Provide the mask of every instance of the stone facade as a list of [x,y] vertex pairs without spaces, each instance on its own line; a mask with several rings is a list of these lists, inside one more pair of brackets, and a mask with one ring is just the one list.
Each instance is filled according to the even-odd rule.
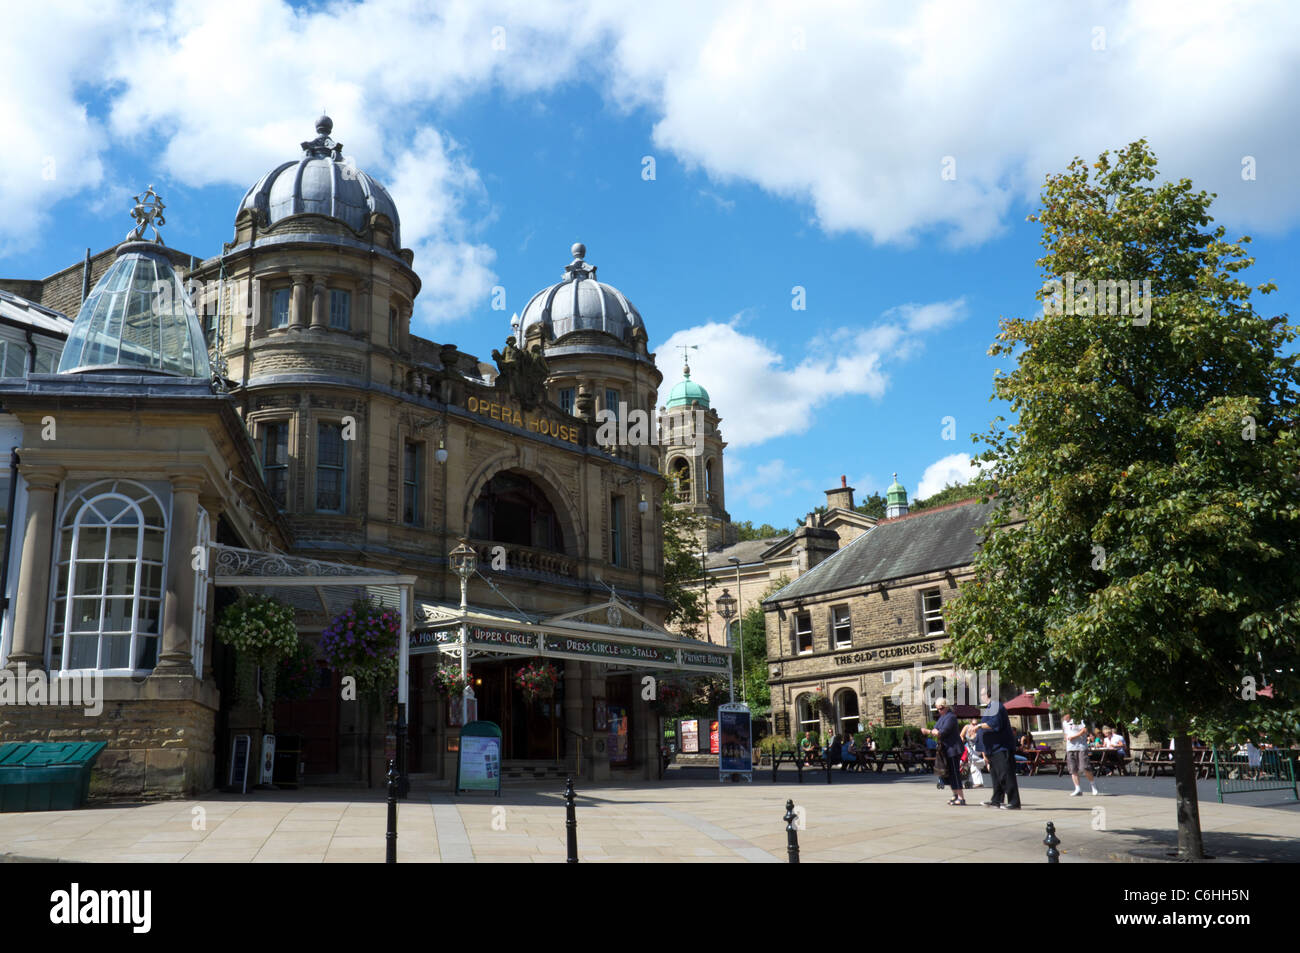
[[[958,682],[952,665],[941,658],[946,641],[944,611],[958,595],[963,581],[969,579],[976,541],[971,529],[986,517],[985,507],[971,501],[886,520],[821,564],[820,568],[765,600],[768,662],[773,711],[778,731],[793,739],[809,728],[820,733],[858,729],[858,722],[920,726],[933,717],[930,704],[939,693],[956,703],[978,704],[978,681]],[[810,701],[819,694],[829,699],[834,712],[819,711]],[[949,512],[964,506],[972,508],[952,517]]]

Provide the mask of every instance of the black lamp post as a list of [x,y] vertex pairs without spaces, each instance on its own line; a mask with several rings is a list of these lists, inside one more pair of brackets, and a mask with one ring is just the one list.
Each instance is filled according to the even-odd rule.
[[[736,616],[736,600],[725,587],[715,603],[718,612],[724,621],[724,630],[730,633],[730,620]],[[734,679],[729,701],[734,702]],[[742,668],[742,698],[743,696],[743,666]]]

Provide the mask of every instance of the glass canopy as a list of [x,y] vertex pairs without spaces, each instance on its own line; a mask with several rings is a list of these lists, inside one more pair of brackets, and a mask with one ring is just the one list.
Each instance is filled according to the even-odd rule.
[[165,252],[142,242],[125,245],[81,307],[63,351],[57,373],[111,370],[139,373],[143,372],[208,379],[212,376],[206,346],[199,321]]

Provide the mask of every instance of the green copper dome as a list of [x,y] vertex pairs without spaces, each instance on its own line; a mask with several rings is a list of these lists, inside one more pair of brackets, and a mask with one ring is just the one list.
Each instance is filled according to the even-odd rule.
[[676,384],[670,392],[666,406],[670,409],[681,406],[689,406],[698,402],[700,406],[706,409],[710,407],[710,401],[708,393],[702,386],[690,379],[690,369],[687,365],[684,369],[684,380]]
[[892,504],[899,504],[906,505],[908,501],[907,498],[907,490],[897,481],[897,473],[893,473],[894,481],[887,489],[887,503]]

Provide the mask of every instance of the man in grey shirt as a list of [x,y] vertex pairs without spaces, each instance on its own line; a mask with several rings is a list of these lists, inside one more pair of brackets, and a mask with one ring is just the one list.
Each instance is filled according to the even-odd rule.
[[1091,794],[1100,795],[1095,783],[1095,778],[1090,766],[1086,740],[1087,730],[1083,723],[1073,721],[1072,713],[1063,713],[1062,730],[1066,748],[1066,763],[1075,787],[1071,796],[1078,796],[1082,794],[1079,781],[1079,774],[1085,774],[1091,786]]

